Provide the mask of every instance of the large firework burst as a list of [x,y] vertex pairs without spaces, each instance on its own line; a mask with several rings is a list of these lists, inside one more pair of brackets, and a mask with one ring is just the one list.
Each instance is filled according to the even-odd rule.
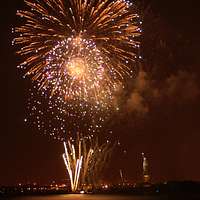
[[139,45],[135,38],[140,35],[140,30],[138,27],[138,16],[134,11],[132,4],[126,0],[29,0],[25,0],[27,7],[27,11],[17,11],[18,16],[25,18],[25,24],[15,29],[18,36],[14,39],[14,43],[22,47],[17,53],[23,56],[24,60],[18,67],[27,69],[26,75],[30,75],[40,89],[52,96],[59,96],[65,101],[69,99],[76,99],[88,101],[102,102],[110,96],[120,82],[128,75],[132,75],[134,71],[136,56],[136,52]]

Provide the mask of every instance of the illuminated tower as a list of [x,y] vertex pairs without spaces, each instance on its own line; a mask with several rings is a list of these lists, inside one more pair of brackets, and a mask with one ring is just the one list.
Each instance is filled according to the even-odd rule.
[[144,153],[142,153],[143,163],[143,182],[147,184],[148,183],[150,183],[149,166],[148,162],[147,158],[146,158]]

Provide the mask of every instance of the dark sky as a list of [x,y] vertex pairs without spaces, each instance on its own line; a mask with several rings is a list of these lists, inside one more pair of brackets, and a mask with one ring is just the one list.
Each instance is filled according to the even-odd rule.
[[[200,129],[199,125],[200,119],[200,83],[199,78],[200,74],[199,65],[199,36],[200,32],[199,23],[200,16],[197,1],[171,0],[165,1],[157,0],[153,0],[151,4],[154,13],[158,15],[169,26],[170,37],[174,38],[181,37],[181,42],[175,42],[172,40],[168,39],[166,44],[173,53],[173,59],[166,68],[164,65],[158,67],[150,66],[148,70],[141,70],[135,82],[135,88],[130,92],[129,97],[125,103],[123,113],[113,126],[113,135],[117,135],[123,143],[123,149],[127,149],[127,154],[122,154],[121,157],[114,155],[113,160],[109,168],[115,168],[110,179],[115,180],[119,177],[118,173],[119,169],[123,169],[124,173],[130,180],[137,181],[141,179],[141,152],[146,152],[149,158],[152,177],[153,181],[168,180],[200,180],[200,164],[199,153]],[[16,9],[22,8],[22,0],[15,0],[1,2],[1,53],[1,99],[3,100],[1,112],[2,122],[0,138],[0,153],[1,157],[0,168],[0,185],[9,184],[14,184],[20,182],[33,182],[48,183],[52,180],[62,181],[67,178],[62,158],[63,148],[62,144],[42,135],[37,132],[32,130],[24,124],[24,120],[26,112],[26,95],[29,85],[28,81],[21,78],[22,76],[16,68],[17,58],[11,45],[12,36],[11,29],[16,23],[16,19],[15,15]],[[149,49],[153,48],[149,45]]]

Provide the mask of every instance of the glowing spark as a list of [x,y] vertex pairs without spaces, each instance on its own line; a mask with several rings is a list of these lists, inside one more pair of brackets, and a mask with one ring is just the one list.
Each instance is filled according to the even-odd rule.
[[68,101],[64,103],[65,102],[60,103],[60,100],[50,99],[48,97],[44,98],[37,89],[30,90],[27,105],[27,109],[28,111],[24,121],[24,123],[32,129],[38,128],[39,132],[45,135],[50,135],[54,139],[62,141],[65,141],[68,137],[72,136],[73,137],[75,133],[79,132],[83,135],[86,136],[99,133],[102,127],[105,123],[109,116],[112,111],[111,107],[102,107],[102,105],[92,104],[88,102],[76,101],[68,99]]

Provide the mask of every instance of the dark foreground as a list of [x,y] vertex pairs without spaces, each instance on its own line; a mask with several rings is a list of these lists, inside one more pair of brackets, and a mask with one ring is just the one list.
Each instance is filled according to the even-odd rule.
[[200,197],[188,196],[144,196],[118,195],[92,195],[82,194],[84,195],[78,194],[69,194],[65,195],[57,195],[39,196],[26,196],[7,198],[9,197],[6,197],[2,199],[17,200],[180,200],[199,200],[200,198]]
[[[22,185],[11,187],[0,187],[0,199],[7,200],[7,199],[20,200],[73,200],[135,200],[195,200],[200,200],[200,182],[194,182],[188,181],[180,182],[173,181],[169,182],[155,184],[139,184],[134,186],[132,185],[107,185],[94,190],[87,190],[87,194],[70,194],[70,188],[63,186],[55,185],[48,186],[26,185]],[[84,192],[83,190],[78,192]]]

